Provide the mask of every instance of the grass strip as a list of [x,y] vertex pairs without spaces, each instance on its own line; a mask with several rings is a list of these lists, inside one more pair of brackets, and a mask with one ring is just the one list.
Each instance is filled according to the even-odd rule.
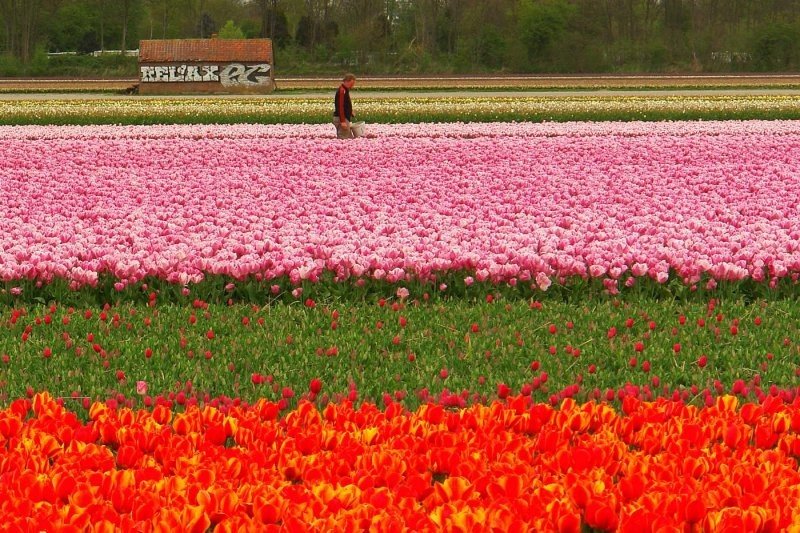
[[160,398],[177,404],[284,399],[288,408],[308,393],[311,380],[320,379],[323,388],[315,400],[320,403],[345,398],[383,403],[388,397],[411,408],[430,400],[454,407],[491,400],[512,393],[530,394],[538,401],[558,403],[564,398],[617,400],[628,393],[645,399],[666,396],[700,404],[718,394],[734,392],[752,399],[771,392],[793,398],[800,358],[800,309],[792,299],[746,299],[737,294],[673,299],[657,298],[643,292],[614,297],[593,294],[567,299],[545,295],[539,300],[479,289],[469,297],[447,298],[440,295],[413,292],[408,298],[370,293],[361,299],[301,295],[289,302],[279,296],[259,303],[210,303],[196,298],[187,302],[163,301],[154,291],[146,303],[125,301],[101,307],[29,303],[0,310],[0,405],[44,389],[78,407],[97,399],[109,399],[139,407]]

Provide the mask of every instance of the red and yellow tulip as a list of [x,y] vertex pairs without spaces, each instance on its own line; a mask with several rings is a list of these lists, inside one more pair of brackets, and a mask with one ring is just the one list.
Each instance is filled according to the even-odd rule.
[[796,459],[800,451],[800,401],[789,405],[774,396],[759,404],[739,405],[736,397],[720,396],[714,405],[701,408],[667,400],[648,403],[627,397],[619,411],[607,404],[564,400],[558,409],[520,397],[454,411],[429,403],[410,413],[394,403],[382,411],[372,404],[331,403],[321,411],[305,400],[282,418],[273,403],[261,400],[249,408],[232,408],[226,415],[210,406],[175,412],[162,405],[151,410],[114,409],[103,403],[92,404],[85,424],[44,392],[30,399],[17,400],[0,413],[0,511],[11,529],[108,530],[119,528],[147,531],[266,530],[289,527],[296,531],[365,529],[390,530],[506,531],[510,530],[579,531],[585,526],[602,531],[697,530],[800,530],[793,508],[800,497],[800,477]]

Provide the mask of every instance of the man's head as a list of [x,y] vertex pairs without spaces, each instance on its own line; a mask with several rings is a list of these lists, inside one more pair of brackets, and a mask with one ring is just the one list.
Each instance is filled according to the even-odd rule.
[[355,83],[356,79],[355,75],[351,73],[348,73],[344,75],[343,79],[343,83],[348,89],[353,87]]

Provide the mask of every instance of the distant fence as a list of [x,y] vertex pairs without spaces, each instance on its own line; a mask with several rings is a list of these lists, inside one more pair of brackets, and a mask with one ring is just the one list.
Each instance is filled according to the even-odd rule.
[[711,53],[711,60],[724,63],[744,63],[752,61],[752,55],[748,52],[715,51]]
[[[108,55],[123,55],[123,51],[121,50],[98,50],[87,54],[94,57],[98,57]],[[68,51],[64,52],[51,52],[47,53],[47,57],[75,56],[79,55],[79,53],[75,51]],[[134,50],[125,50],[124,55],[129,57],[139,57],[139,49]]]
[[139,49],[134,50],[125,50],[124,52],[121,50],[101,50],[92,52],[91,56],[92,55],[95,57],[106,55],[123,55],[133,57],[139,57]]

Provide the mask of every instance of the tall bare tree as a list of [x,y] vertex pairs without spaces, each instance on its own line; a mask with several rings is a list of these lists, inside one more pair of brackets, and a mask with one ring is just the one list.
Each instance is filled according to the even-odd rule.
[[30,60],[37,42],[40,42],[43,36],[40,32],[43,20],[57,9],[61,0],[0,0],[0,16],[3,20],[6,40],[6,49],[15,56],[26,62]]
[[127,48],[128,27],[129,21],[129,17],[131,4],[131,0],[121,0],[122,8],[122,22],[121,43],[120,48],[122,55],[125,55]]
[[326,30],[331,19],[333,4],[333,0],[304,0],[305,6],[305,12],[308,22],[308,43],[309,48],[314,49],[320,42]]

